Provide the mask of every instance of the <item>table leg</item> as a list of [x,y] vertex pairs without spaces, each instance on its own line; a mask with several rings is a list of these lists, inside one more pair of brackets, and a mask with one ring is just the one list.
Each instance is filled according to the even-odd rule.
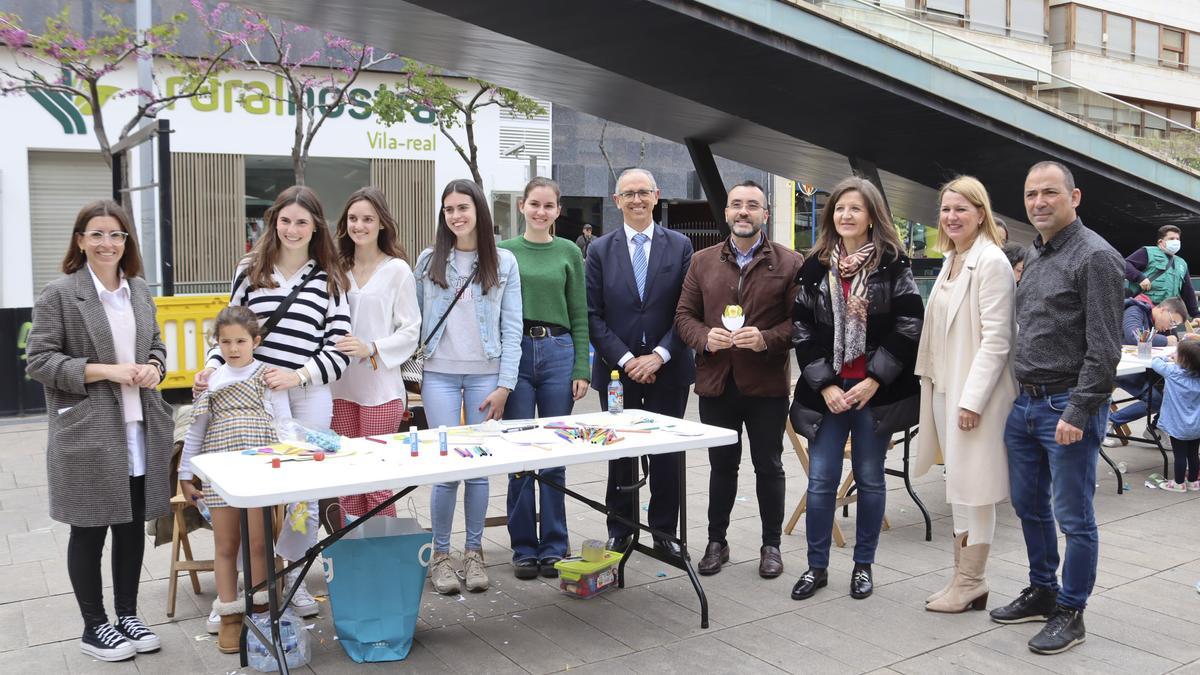
[[[414,486],[397,491],[392,497],[376,506],[361,517],[338,529],[305,552],[304,557],[287,565],[281,570],[276,571],[274,564],[267,564],[267,580],[254,586],[249,582],[245,584],[245,601],[247,610],[244,616],[239,652],[241,665],[247,667],[247,630],[253,630],[257,636],[273,653],[280,665],[281,673],[287,673],[288,669],[283,654],[279,629],[279,622],[282,612],[290,603],[299,585],[320,553],[354,529],[414,490]],[[252,596],[257,591],[267,589],[273,635],[269,639],[251,621]],[[241,509],[241,522],[243,565],[247,578],[251,578],[251,560],[248,529],[248,510]],[[274,562],[273,519],[273,507],[262,507],[265,537],[266,557],[268,561]],[[286,597],[281,600],[277,593],[277,579],[297,568],[301,569],[296,582],[286,590]]]
[[[281,605],[277,590],[277,583],[278,579],[274,563],[275,558],[273,537],[271,535],[273,528],[274,508],[264,506],[261,510],[263,516],[264,542],[265,549],[268,602],[271,631],[272,654],[275,658],[281,675],[288,675],[290,670],[288,666],[282,640],[280,623],[283,610],[286,604]],[[292,597],[289,591],[288,598]]]
[[[701,628],[708,628],[707,598],[691,563],[686,546],[686,507],[683,502],[686,488],[685,463],[681,460],[679,467],[681,494],[680,514],[681,518],[681,537],[666,533],[642,524],[639,520],[633,520],[612,512],[606,505],[594,500],[534,472],[527,474],[544,487],[554,489],[584,504],[597,511],[616,518],[633,529],[632,542],[618,566],[618,587],[623,587],[624,564],[633,552],[637,551],[663,563],[685,571],[697,593],[701,608]],[[646,531],[655,538],[679,543],[683,556],[681,560],[662,557],[654,548],[638,543],[638,539],[640,531]],[[641,481],[630,487],[636,500]]]
[[689,578],[699,599],[701,614],[701,628],[706,630],[709,626],[708,605],[707,598],[692,564],[687,544],[687,518],[686,461],[685,456],[681,452],[678,465],[679,499],[679,538],[683,567]]
[[916,493],[911,481],[910,461],[911,441],[916,432],[909,429],[904,431],[903,450],[903,470],[885,469],[886,474],[903,479],[908,494],[922,514],[925,524],[925,541],[932,541],[932,532],[931,517],[923,502]]
[[1117,465],[1109,456],[1105,450],[1102,444],[1099,451],[1102,459],[1109,465],[1117,479],[1117,492],[1119,496],[1124,493],[1124,478]]
[[[248,626],[252,626],[251,618],[251,602],[253,591],[250,583],[244,583],[244,605],[243,620],[239,640],[239,661],[241,667],[248,667],[247,640]],[[251,567],[251,551],[249,535],[248,514],[247,509],[240,509],[240,530],[243,561],[243,568],[246,572],[247,579],[252,578],[250,573]],[[256,627],[254,632],[258,633]]]

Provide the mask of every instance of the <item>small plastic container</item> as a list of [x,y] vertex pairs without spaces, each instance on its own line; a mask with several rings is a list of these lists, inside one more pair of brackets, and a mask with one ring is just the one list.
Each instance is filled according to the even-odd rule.
[[615,586],[617,582],[617,565],[624,555],[619,552],[605,551],[603,558],[595,562],[589,562],[578,558],[564,559],[554,565],[559,573],[561,591],[571,596],[585,599],[593,597]]

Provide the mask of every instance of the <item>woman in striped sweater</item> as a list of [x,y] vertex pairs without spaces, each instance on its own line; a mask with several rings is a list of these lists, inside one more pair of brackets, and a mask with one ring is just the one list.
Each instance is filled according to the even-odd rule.
[[[336,255],[336,248],[316,192],[305,186],[292,186],[281,192],[266,213],[266,229],[248,256],[239,263],[232,286],[230,306],[243,305],[254,311],[262,322],[266,322],[299,283],[303,287],[254,352],[254,358],[270,367],[264,377],[271,390],[287,390],[293,418],[308,427],[329,428],[332,416],[332,397],[329,385],[343,375],[351,358],[336,348],[337,341],[350,333],[351,325],[347,298],[348,282]],[[287,520],[275,550],[285,560],[296,560],[317,541],[318,511],[316,502],[291,504]],[[293,608],[304,617],[317,614],[318,606],[302,583],[293,598]],[[196,375],[194,391],[204,390],[211,372],[225,361],[214,347],[208,354],[207,367]],[[289,575],[289,585],[296,579]]]

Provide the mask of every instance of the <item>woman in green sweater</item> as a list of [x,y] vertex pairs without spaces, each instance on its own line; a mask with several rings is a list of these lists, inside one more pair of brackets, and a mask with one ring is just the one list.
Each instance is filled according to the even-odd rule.
[[[585,395],[589,387],[588,325],[583,258],[577,245],[550,232],[560,210],[560,188],[555,181],[537,176],[526,185],[519,207],[526,223],[522,236],[500,242],[499,246],[512,252],[518,261],[523,299],[522,351],[517,384],[507,400],[505,419],[528,419],[536,416],[547,417],[571,414],[574,402]],[[554,564],[568,554],[569,546],[563,494],[557,490],[541,488],[537,506],[541,507],[540,530],[535,505],[534,479],[510,477],[507,507],[515,576],[520,579],[558,576]],[[540,470],[540,476],[561,485],[565,483],[565,466]]]

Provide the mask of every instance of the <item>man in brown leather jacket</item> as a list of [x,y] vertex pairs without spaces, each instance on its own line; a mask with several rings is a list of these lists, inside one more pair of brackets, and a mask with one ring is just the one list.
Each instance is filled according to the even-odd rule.
[[[798,289],[796,280],[803,258],[795,251],[770,241],[763,229],[768,217],[764,190],[751,180],[730,189],[725,214],[731,233],[730,239],[694,254],[683,287],[675,317],[676,334],[696,352],[696,384],[701,421],[737,431],[740,439],[734,444],[710,449],[709,542],[697,570],[703,575],[717,574],[730,556],[726,533],[736,496],[738,471],[741,458],[741,428],[746,427],[754,469],[762,528],[759,575],[772,579],[784,572],[779,548],[784,511],[785,477],[781,461],[783,432],[788,413],[788,363],[791,327],[790,313]],[[727,306],[740,306],[741,312],[725,312]]]

